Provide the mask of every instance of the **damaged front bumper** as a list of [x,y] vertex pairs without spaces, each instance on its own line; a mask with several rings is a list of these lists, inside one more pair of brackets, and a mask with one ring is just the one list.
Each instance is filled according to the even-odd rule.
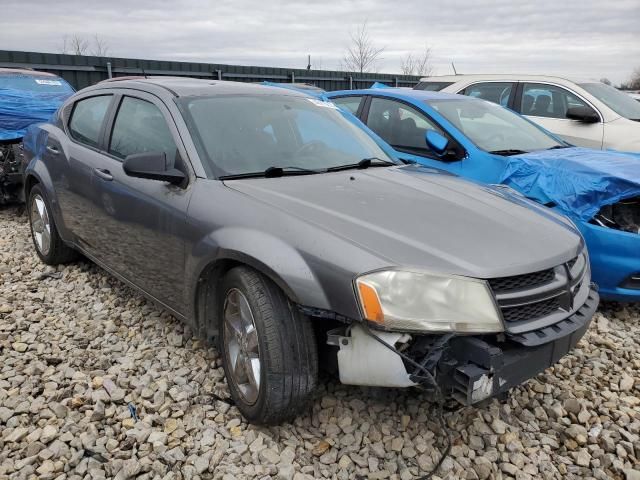
[[[518,341],[522,336],[493,335],[409,337],[405,334],[369,330],[358,324],[351,325],[348,335],[339,330],[329,333],[328,344],[338,346],[338,363],[341,382],[347,384],[393,387],[420,385],[428,390],[435,391],[437,387],[446,397],[453,398],[468,406],[505,393],[511,388],[521,384],[554,364],[575,347],[589,326],[600,299],[594,289],[590,289],[587,300],[574,314],[553,325],[528,333],[528,338],[534,334],[546,340],[530,347]],[[416,368],[417,363],[429,372],[426,376]]]

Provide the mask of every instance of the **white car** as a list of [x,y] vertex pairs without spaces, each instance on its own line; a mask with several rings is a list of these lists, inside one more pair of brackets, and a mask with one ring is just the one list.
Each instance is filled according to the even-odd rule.
[[603,83],[595,81],[575,82],[559,77],[524,75],[454,75],[423,78],[415,88],[425,90],[457,93],[482,98],[502,105],[522,114],[551,132],[561,137],[570,143],[578,146],[601,149],[613,149],[632,152],[640,152],[640,104],[629,95]]

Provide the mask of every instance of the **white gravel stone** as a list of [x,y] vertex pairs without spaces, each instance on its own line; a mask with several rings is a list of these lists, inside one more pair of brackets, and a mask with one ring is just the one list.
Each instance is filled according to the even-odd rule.
[[[425,474],[437,463],[443,444],[436,420],[436,408],[427,395],[413,390],[349,388],[323,378],[311,408],[290,424],[273,427],[250,427],[233,405],[212,399],[211,392],[225,399],[229,396],[216,350],[207,348],[182,324],[86,260],[56,268],[44,267],[33,251],[26,217],[11,207],[0,211],[0,378],[0,478],[60,480],[152,479],[181,480],[272,478],[291,480],[374,478],[409,480]],[[491,478],[541,479],[580,478],[639,480],[638,453],[640,449],[640,401],[638,391],[640,364],[640,307],[604,304],[583,340],[569,355],[525,385],[512,390],[509,400],[446,411],[445,417],[453,438],[451,454],[433,478],[484,480]],[[45,271],[56,276],[40,278]],[[128,409],[134,406],[137,418]]]

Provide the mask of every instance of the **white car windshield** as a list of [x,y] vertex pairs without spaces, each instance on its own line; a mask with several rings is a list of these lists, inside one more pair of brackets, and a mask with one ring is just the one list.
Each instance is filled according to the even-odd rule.
[[625,118],[637,121],[640,121],[640,103],[636,101],[629,95],[620,91],[613,87],[602,83],[584,83],[578,85],[581,87],[599,100],[605,104],[615,112]]
[[488,101],[470,98],[446,99],[430,100],[426,102],[450,122],[476,145],[486,151],[505,155],[523,153],[567,146],[527,120],[505,108]]
[[205,97],[185,97],[180,103],[190,131],[202,156],[215,176],[232,176],[264,171],[272,167],[317,173],[342,166],[351,165],[369,159],[378,163],[397,163],[376,142],[368,133],[346,117],[333,103],[306,97],[283,95],[220,95]]

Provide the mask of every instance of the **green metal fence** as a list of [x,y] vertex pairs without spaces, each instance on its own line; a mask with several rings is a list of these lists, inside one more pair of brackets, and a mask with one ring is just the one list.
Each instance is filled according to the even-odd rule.
[[418,76],[386,74],[296,69],[183,62],[106,57],[0,50],[0,67],[32,68],[57,74],[66,80],[78,90],[110,77],[134,75],[154,75],[183,76],[249,82],[269,81],[276,82],[291,82],[308,83],[329,91],[345,89],[366,88],[376,81],[391,86],[402,86],[409,87],[415,85],[419,80]]

